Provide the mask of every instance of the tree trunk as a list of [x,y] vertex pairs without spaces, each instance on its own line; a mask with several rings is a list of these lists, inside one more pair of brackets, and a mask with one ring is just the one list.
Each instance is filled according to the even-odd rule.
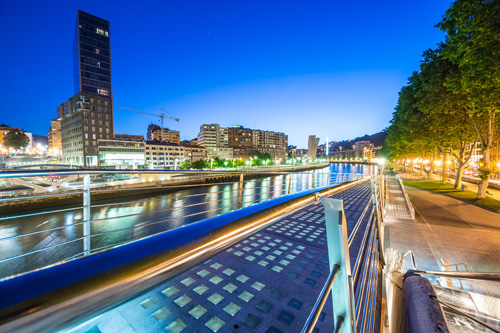
[[[478,185],[478,190],[477,199],[481,199],[486,197],[486,193],[489,181],[491,175],[490,170],[491,156],[490,158],[491,149],[492,148],[488,147],[484,149],[483,150],[483,164],[480,169],[479,171],[481,176],[481,180]],[[482,176],[481,173],[481,168],[483,171]]]
[[456,178],[454,188],[456,189],[460,189],[462,180],[463,173],[465,168],[465,163],[462,163],[462,161],[459,161],[459,166],[457,170]]
[[442,161],[442,184],[446,184],[447,180],[446,163],[446,153],[443,148]]
[[488,127],[486,143],[483,147],[483,164],[480,169],[479,167],[479,171],[481,178],[478,188],[478,193],[477,198],[481,199],[486,197],[486,192],[491,174],[492,171],[490,166],[491,162],[491,148],[493,144],[493,134],[494,130],[495,114],[491,113],[488,122]]

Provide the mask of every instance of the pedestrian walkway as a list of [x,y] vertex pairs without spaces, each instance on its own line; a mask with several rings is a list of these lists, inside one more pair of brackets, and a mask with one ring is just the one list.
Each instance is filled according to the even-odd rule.
[[[159,331],[180,332],[300,332],[329,274],[329,267],[324,210],[322,204],[313,204],[285,217],[210,259],[173,279],[166,281],[157,287],[140,296],[101,315],[77,328],[72,332],[151,332]],[[349,235],[354,228],[371,196],[370,182],[366,182],[335,193],[332,197],[343,200]],[[333,332],[333,318],[332,301],[328,300],[320,316],[314,332]],[[358,255],[364,232],[357,232],[349,249],[351,269]],[[359,230],[366,228],[370,217],[366,214]]]
[[396,175],[386,175],[387,189],[387,213],[386,217],[389,219],[399,219],[412,220],[410,209],[406,203],[405,196]]
[[[386,247],[404,253],[410,249],[414,252],[418,269],[427,270],[441,270],[440,259],[447,259],[451,264],[468,263],[477,272],[500,272],[500,214],[467,203],[447,196],[409,187],[405,187],[416,212],[416,221],[407,221],[400,219],[387,219],[385,243]],[[496,296],[500,296],[500,287],[493,287]]]

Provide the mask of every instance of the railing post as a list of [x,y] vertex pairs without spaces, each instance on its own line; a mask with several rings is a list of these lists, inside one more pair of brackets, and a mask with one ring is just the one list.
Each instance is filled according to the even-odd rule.
[[290,172],[289,176],[288,187],[288,193],[286,194],[290,194],[291,192],[292,175]]
[[91,202],[90,191],[90,175],[86,174],[83,178],[83,249],[84,255],[89,255],[91,247],[90,242],[90,206]]
[[312,187],[310,188],[314,188],[315,180],[315,173],[313,173],[312,176]]
[[373,177],[371,180],[372,194],[373,199],[372,203],[375,208],[376,220],[377,220],[376,227],[378,229],[378,233],[379,243],[378,241],[379,249],[379,259],[385,266],[384,252],[383,248],[384,236],[385,223],[383,217],[384,219],[384,214],[379,198],[380,183],[377,177]]
[[325,185],[329,186],[330,185],[331,173],[328,173],[327,176],[327,184]]
[[240,174],[239,186],[239,190],[238,203],[240,209],[242,208],[243,190],[244,190],[243,185],[244,187],[244,174]]
[[335,328],[339,326],[339,318],[343,317],[344,322],[341,327],[339,332],[347,333],[356,332],[354,305],[354,297],[347,235],[347,228],[345,216],[343,208],[343,200],[321,197],[320,201],[323,205],[325,209],[325,219],[327,238],[327,242],[330,271],[336,264],[340,266],[339,272],[333,283],[332,290],[332,296]]

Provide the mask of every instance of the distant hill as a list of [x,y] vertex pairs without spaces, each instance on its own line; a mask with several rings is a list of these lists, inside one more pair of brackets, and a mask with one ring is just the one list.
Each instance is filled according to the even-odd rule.
[[337,142],[335,142],[332,148],[335,151],[339,150],[339,148],[341,145],[343,150],[351,150],[353,145],[357,142],[360,141],[369,141],[376,147],[382,146],[384,142],[386,137],[386,131],[382,131],[371,135],[365,134],[364,136],[355,138],[356,139],[349,140],[345,140]]

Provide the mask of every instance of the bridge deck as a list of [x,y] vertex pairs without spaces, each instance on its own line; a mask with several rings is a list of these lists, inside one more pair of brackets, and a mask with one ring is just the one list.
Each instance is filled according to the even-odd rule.
[[[75,331],[82,332],[149,332],[153,331],[184,332],[293,332],[300,331],[329,273],[323,207],[319,204],[308,206],[280,220],[192,269],[144,294],[79,326]],[[349,234],[371,196],[370,183],[364,183],[337,193],[332,197],[343,199]],[[333,328],[332,303],[328,300],[314,332],[331,332]],[[351,266],[357,256],[363,232],[358,232],[350,250]],[[368,213],[359,231],[363,231],[368,220]]]

